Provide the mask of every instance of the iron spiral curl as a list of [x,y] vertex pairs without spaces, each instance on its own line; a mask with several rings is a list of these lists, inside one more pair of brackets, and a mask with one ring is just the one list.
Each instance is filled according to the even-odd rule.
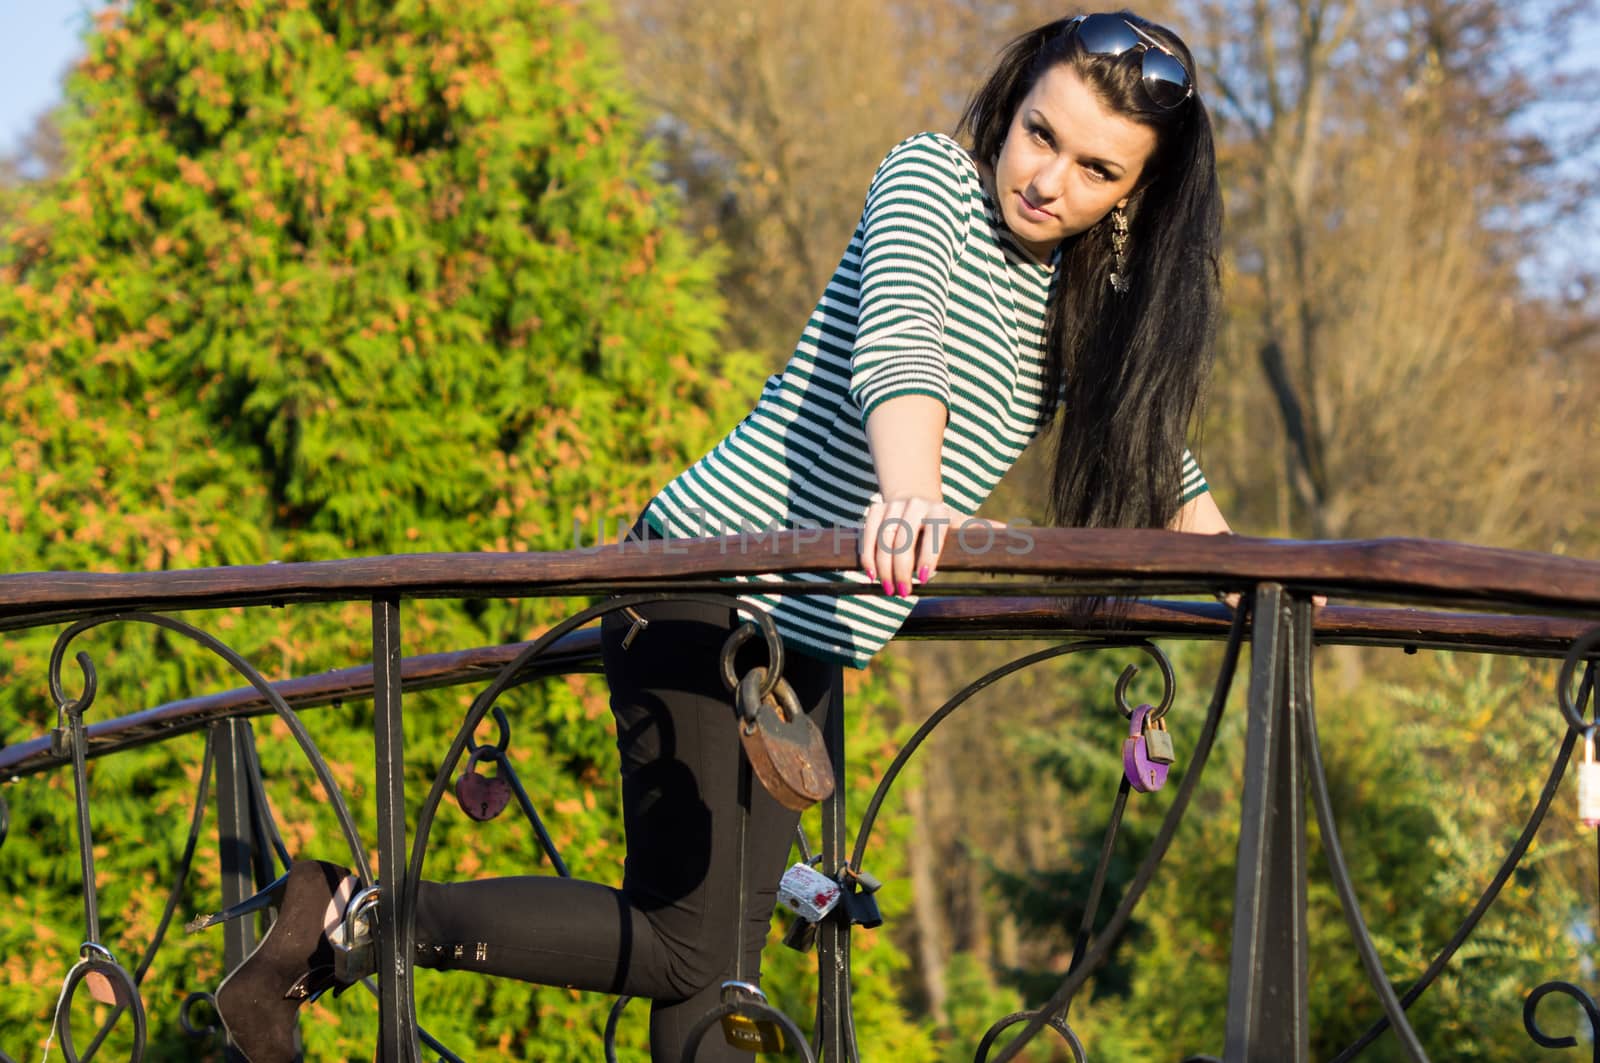
[[1542,984],[1531,991],[1525,1001],[1523,1011],[1523,1021],[1525,1029],[1533,1040],[1543,1048],[1565,1048],[1577,1046],[1578,1040],[1573,1036],[1553,1037],[1543,1032],[1537,1022],[1536,1014],[1540,1001],[1552,993],[1561,993],[1577,1001],[1589,1022],[1591,1043],[1594,1047],[1594,1059],[1600,1063],[1600,1007],[1586,991],[1570,982],[1559,980],[1554,980]]
[[[294,711],[268,681],[241,655],[212,635],[188,623],[166,615],[135,611],[87,618],[74,623],[59,636],[50,658],[49,677],[52,696],[64,704],[60,675],[66,647],[79,636],[93,629],[113,623],[145,623],[165,629],[196,643],[222,659],[265,699],[288,728],[310,763],[334,812],[346,841],[352,862],[363,885],[370,884],[372,878],[365,847],[340,789],[319,750]],[[94,671],[85,654],[79,653],[79,664],[85,671],[86,688],[79,700],[93,697],[95,686]]]

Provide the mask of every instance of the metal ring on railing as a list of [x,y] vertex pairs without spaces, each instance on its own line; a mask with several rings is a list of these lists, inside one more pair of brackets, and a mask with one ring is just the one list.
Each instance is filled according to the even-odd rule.
[[508,718],[502,706],[497,705],[490,711],[498,730],[496,740],[493,744],[476,742],[473,737],[469,736],[466,752],[469,756],[483,754],[491,750],[497,755],[492,758],[499,763],[508,749],[511,732]]
[[[1171,665],[1165,654],[1151,646],[1151,654],[1161,671],[1164,686],[1161,701],[1148,715],[1147,719],[1152,722],[1163,718],[1173,703],[1176,686],[1175,676]],[[1126,693],[1128,686],[1139,670],[1135,664],[1128,664],[1119,676],[1114,688],[1114,697],[1117,705],[1125,718],[1131,719],[1136,708],[1127,702]]]
[[133,1044],[130,1056],[131,1063],[139,1063],[143,1058],[147,1032],[147,1017],[137,986],[128,971],[117,963],[108,949],[96,942],[85,942],[80,948],[80,960],[68,973],[57,1008],[55,1018],[56,1031],[66,1063],[82,1063],[72,1040],[70,1016],[73,998],[79,986],[93,973],[113,983],[113,991],[120,1009],[131,1011],[133,1026]]
[[[1032,1019],[1040,1013],[1036,1011],[1020,1011],[1004,1017],[989,1027],[977,1048],[974,1058],[974,1063],[986,1063],[989,1052],[1000,1034],[1014,1025]],[[1047,1026],[1058,1032],[1067,1043],[1077,1063],[1087,1063],[1087,1054],[1080,1040],[1068,1024],[1057,1015],[1047,1019]]]
[[[724,643],[720,658],[720,669],[723,683],[730,694],[737,692],[741,679],[734,671],[734,660],[738,650],[759,632],[766,634],[765,626],[753,620],[744,622],[731,633]],[[781,678],[784,661],[781,638],[776,637],[775,629],[767,637],[768,653],[767,673],[764,678],[759,695],[759,701],[771,696]]]
[[72,638],[64,632],[53,648],[48,667],[47,679],[52,698],[58,709],[58,719],[70,712],[84,713],[93,705],[98,689],[97,674],[89,655],[81,650],[74,658],[84,678],[84,686],[78,697],[70,699],[65,696],[61,678],[61,672],[66,648]]
[[762,994],[762,999],[745,1001],[738,1004],[724,1003],[710,1010],[691,1027],[685,1039],[682,1058],[683,1063],[693,1063],[699,1045],[710,1028],[727,1016],[736,1014],[768,1019],[778,1024],[788,1041],[788,1052],[798,1051],[805,1063],[818,1063],[810,1044],[796,1023],[780,1010],[765,1002]]
[[[1578,664],[1585,659],[1600,653],[1600,626],[1577,638],[1564,658],[1557,678],[1557,694],[1559,707],[1569,726],[1580,732],[1589,724],[1575,703],[1581,696],[1575,699],[1572,693],[1573,681]],[[1595,660],[1590,660],[1583,684],[1592,686],[1595,680]]]

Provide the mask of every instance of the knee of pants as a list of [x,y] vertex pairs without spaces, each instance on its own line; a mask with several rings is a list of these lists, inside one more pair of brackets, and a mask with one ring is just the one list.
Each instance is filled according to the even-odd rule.
[[687,999],[696,995],[708,987],[732,977],[734,953],[732,941],[712,942],[700,942],[671,944],[666,951],[665,980],[677,997]]

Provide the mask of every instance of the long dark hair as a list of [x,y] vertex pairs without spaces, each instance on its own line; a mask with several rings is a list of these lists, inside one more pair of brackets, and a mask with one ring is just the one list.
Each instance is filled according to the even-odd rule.
[[[1113,263],[1110,217],[1062,243],[1047,319],[1050,396],[1065,384],[1051,490],[1051,517],[1058,525],[1103,527],[1165,527],[1179,507],[1182,457],[1188,429],[1209,379],[1219,300],[1218,262],[1222,209],[1210,120],[1198,94],[1167,111],[1155,106],[1142,87],[1139,52],[1113,57],[1086,53],[1067,17],[1029,32],[1006,47],[993,74],[968,103],[957,130],[968,135],[976,158],[994,164],[1018,108],[1039,77],[1059,63],[1070,66],[1112,111],[1152,128],[1158,142],[1127,205],[1129,290],[1119,295],[1108,282]],[[1168,47],[1194,78],[1193,55],[1173,32],[1125,11],[1119,14]]]

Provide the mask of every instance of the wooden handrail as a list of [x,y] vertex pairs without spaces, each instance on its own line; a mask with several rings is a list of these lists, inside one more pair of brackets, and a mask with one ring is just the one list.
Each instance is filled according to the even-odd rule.
[[[940,593],[997,593],[995,586],[964,584],[951,578],[956,573],[986,573],[1035,578],[1028,591],[1075,594],[1109,591],[1141,596],[1243,588],[1266,581],[1337,596],[1441,605],[1478,603],[1523,611],[1600,615],[1600,561],[1423,539],[1389,539],[1319,542],[1186,534],[1151,530],[1051,529],[1002,530],[988,549],[965,548],[953,539],[941,560]],[[134,609],[171,610],[288,602],[366,600],[378,595],[473,598],[596,594],[618,589],[684,589],[724,578],[855,567],[854,531],[784,532],[754,537],[669,541],[542,553],[418,554],[145,573],[37,573],[0,576],[0,630],[31,626],[93,613]],[[864,583],[850,590],[873,593]]]

